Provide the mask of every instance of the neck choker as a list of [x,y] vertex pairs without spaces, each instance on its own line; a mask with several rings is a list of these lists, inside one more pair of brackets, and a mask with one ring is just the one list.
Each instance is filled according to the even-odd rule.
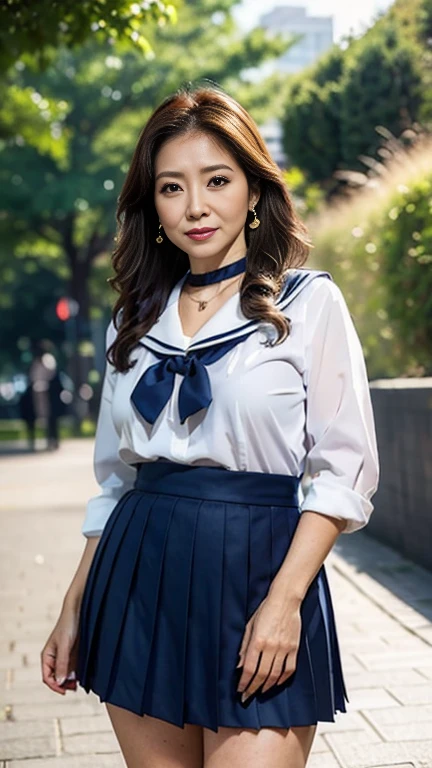
[[241,258],[241,259],[212,271],[197,274],[189,272],[185,281],[190,285],[197,286],[201,286],[219,282],[244,272],[246,268],[246,256]]

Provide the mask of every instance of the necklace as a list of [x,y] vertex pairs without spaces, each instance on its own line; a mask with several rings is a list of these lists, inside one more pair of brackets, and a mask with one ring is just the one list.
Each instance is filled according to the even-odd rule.
[[190,294],[185,291],[185,295],[194,302],[198,304],[198,311],[204,310],[207,306],[213,300],[229,287],[237,281],[233,280],[222,288],[211,298],[207,300],[197,299],[193,298]]

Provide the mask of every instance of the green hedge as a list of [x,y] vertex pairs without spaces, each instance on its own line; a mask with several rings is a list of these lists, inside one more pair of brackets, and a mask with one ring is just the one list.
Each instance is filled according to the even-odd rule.
[[308,222],[315,247],[312,257],[314,263],[329,270],[343,291],[363,344],[370,378],[402,376],[432,375],[432,139],[426,139],[411,151],[401,151],[379,186],[356,193],[351,200],[328,206]]

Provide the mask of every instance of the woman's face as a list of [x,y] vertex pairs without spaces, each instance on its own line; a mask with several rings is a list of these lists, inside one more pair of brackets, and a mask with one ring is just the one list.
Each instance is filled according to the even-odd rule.
[[[246,251],[244,228],[248,211],[257,202],[259,195],[249,192],[246,176],[234,157],[212,135],[194,132],[170,139],[163,144],[155,158],[155,190],[154,197],[156,210],[163,228],[162,234],[189,255],[192,269],[204,261],[206,270],[214,268],[223,261],[228,263],[242,257]],[[195,239],[186,233],[195,228],[210,228],[214,230],[210,237]]]

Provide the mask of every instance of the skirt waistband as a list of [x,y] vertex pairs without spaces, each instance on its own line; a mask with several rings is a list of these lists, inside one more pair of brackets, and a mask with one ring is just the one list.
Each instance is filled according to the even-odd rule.
[[298,506],[298,489],[302,476],[297,476],[249,471],[232,471],[223,467],[213,466],[189,465],[161,459],[154,461],[143,462],[136,464],[137,472],[134,488],[139,490],[209,500],[262,505]]

